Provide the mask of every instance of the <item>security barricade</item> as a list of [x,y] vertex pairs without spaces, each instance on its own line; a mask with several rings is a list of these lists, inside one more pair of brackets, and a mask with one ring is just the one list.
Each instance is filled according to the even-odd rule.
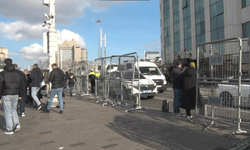
[[88,70],[88,63],[84,61],[82,61],[80,62],[73,67],[73,72],[76,78],[75,86],[74,88],[74,92],[75,90],[77,94],[81,96],[88,95],[89,95],[89,81],[88,77],[89,79],[88,73],[89,75]]
[[[203,122],[206,126],[204,129],[205,132],[210,127],[216,124],[215,121],[222,122],[231,125],[237,126],[236,131],[232,132],[231,136],[236,133],[246,133],[246,131],[241,130],[241,124],[242,122],[241,117],[248,119],[250,116],[248,115],[243,115],[243,110],[242,112],[241,106],[249,104],[249,95],[247,95],[246,101],[243,101],[243,82],[248,84],[250,82],[242,78],[244,75],[242,71],[242,53],[243,49],[242,44],[242,40],[239,38],[232,38],[228,39],[222,40],[199,44],[197,48],[197,73],[196,96],[196,115],[200,121],[199,117],[206,118],[211,120],[210,124]],[[249,85],[247,89],[249,92]],[[249,76],[249,73],[246,74]],[[249,56],[248,59],[249,62]]]
[[118,55],[114,55],[109,57],[96,59],[95,62],[99,72],[100,72],[100,77],[95,79],[97,84],[95,92],[96,96],[102,97],[107,102],[102,105],[109,105],[113,106],[117,105],[121,105],[130,108],[126,111],[138,109],[141,109],[140,82],[140,75],[136,67],[136,63],[138,63],[138,57],[137,53],[128,53],[130,54]]

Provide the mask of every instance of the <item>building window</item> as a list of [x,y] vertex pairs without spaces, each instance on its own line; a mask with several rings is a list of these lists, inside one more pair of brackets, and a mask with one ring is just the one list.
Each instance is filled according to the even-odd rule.
[[183,0],[183,20],[184,36],[184,51],[188,51],[192,50],[192,46],[191,33],[191,20],[190,5],[190,0]]
[[210,19],[211,35],[211,41],[220,40],[220,39],[224,39],[224,13],[223,0],[210,0]]
[[242,37],[245,38],[250,37],[250,22],[249,22],[242,24]]
[[204,0],[195,0],[195,15],[196,31],[196,43],[197,47],[200,43],[204,43],[205,41],[205,23],[204,6]]
[[173,21],[174,20],[173,24],[174,30],[174,53],[179,53],[181,49],[180,46],[180,31],[179,16],[179,0],[174,0],[173,3],[173,19],[174,17]]
[[165,63],[171,63],[171,44],[170,29],[170,13],[169,0],[165,0],[163,1],[164,9],[164,34],[165,50]]
[[242,8],[244,8],[250,6],[250,0],[242,0]]

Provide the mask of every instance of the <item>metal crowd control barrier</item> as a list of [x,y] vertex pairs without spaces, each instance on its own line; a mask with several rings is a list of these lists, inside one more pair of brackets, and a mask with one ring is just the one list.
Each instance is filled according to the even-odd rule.
[[[231,38],[200,44],[197,48],[197,74],[196,97],[196,116],[198,120],[202,122],[206,126],[203,131],[207,131],[209,127],[216,125],[216,121],[224,123],[230,125],[237,126],[237,129],[230,136],[237,133],[247,133],[247,131],[241,130],[242,117],[250,118],[249,115],[243,115],[242,109],[241,109],[243,97],[243,90],[242,85],[245,83],[249,84],[249,79],[248,81],[243,79],[242,70],[242,40],[239,38]],[[210,125],[200,120],[199,117],[206,118],[211,120]],[[245,101],[249,104],[249,98]],[[245,88],[249,91],[249,86]],[[247,70],[249,71],[249,67]],[[249,62],[249,56],[248,59]]]
[[84,61],[82,61],[80,62],[73,67],[73,71],[75,76],[77,80],[76,79],[75,87],[76,93],[80,96],[90,95],[89,92],[89,87],[88,83],[89,79],[87,78],[89,78],[88,73],[88,63]]
[[118,105],[130,108],[126,112],[131,110],[142,109],[141,105],[140,86],[140,75],[137,68],[135,64],[138,63],[138,55],[135,51],[135,53],[131,53],[122,55],[114,55],[109,57],[101,58],[95,60],[96,67],[100,73],[100,77],[96,78],[95,95],[104,99],[106,101],[102,106],[109,105],[113,106]]

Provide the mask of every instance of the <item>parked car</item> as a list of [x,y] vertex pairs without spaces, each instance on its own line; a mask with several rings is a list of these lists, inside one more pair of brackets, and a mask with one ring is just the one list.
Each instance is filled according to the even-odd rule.
[[[222,105],[231,106],[237,106],[238,104],[238,86],[237,82],[239,81],[236,81],[239,78],[236,76],[230,76],[232,77],[228,77],[228,79],[237,79],[234,81],[226,80],[224,82],[223,80],[221,84],[218,84],[217,91],[217,96],[221,97],[222,103]],[[241,96],[241,106],[244,107],[250,107],[250,101],[249,97],[250,93],[250,88],[249,75],[242,75],[241,82],[241,91],[242,95]],[[230,84],[230,83],[234,83],[235,84]]]
[[[129,100],[131,95],[132,97],[140,93],[140,95],[141,97],[154,98],[154,97],[157,93],[157,87],[156,83],[152,80],[148,78],[147,78],[141,74],[140,75],[139,73],[140,77],[139,79],[138,72],[134,74],[134,81],[133,78],[133,71],[131,70],[118,70],[116,71],[110,72],[109,91],[109,92],[114,94],[116,89],[122,89],[123,97],[124,100]],[[140,92],[139,89],[139,84],[140,86]],[[122,76],[121,74],[122,72]]]

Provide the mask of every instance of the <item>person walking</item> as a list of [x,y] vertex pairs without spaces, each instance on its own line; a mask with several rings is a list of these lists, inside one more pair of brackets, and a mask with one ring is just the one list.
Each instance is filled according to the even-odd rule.
[[181,76],[181,81],[183,84],[183,91],[181,100],[181,104],[180,107],[184,109],[186,109],[186,115],[189,120],[190,118],[191,120],[192,116],[190,111],[195,108],[196,100],[196,84],[197,80],[196,73],[195,64],[194,62],[190,62],[189,67],[185,70]]
[[26,88],[27,80],[25,75],[22,71],[18,70],[18,66],[17,64],[13,64],[13,65],[18,72],[21,78],[23,87],[22,90],[23,94],[22,98],[18,100],[18,101],[20,108],[20,113],[21,117],[25,117],[25,108],[24,104],[25,106],[25,101],[27,96],[26,95]]
[[5,63],[4,72],[3,70],[0,74],[0,96],[2,97],[4,110],[5,114],[5,119],[7,132],[6,130],[5,134],[14,134],[14,131],[19,131],[21,128],[17,111],[17,107],[18,99],[21,99],[23,95],[23,89],[22,81],[21,77],[19,73],[15,68],[12,63],[12,59],[9,58],[5,59]]
[[37,106],[36,110],[40,110],[41,109],[43,105],[39,100],[37,96],[38,93],[41,87],[41,83],[43,80],[43,74],[41,70],[40,69],[39,67],[38,69],[38,64],[34,64],[33,67],[33,69],[30,76],[31,82],[30,84],[31,88],[31,92],[33,100],[36,102]]
[[91,92],[94,93],[95,89],[95,79],[96,75],[93,69],[92,69],[90,73],[89,74],[89,80],[91,84]]
[[73,70],[71,69],[69,70],[68,79],[69,81],[68,82],[70,94],[71,98],[72,96],[73,89],[76,79],[76,78],[73,73]]
[[63,99],[62,95],[64,86],[65,79],[64,81],[64,74],[62,70],[57,67],[57,64],[53,63],[55,64],[52,64],[52,66],[53,70],[51,72],[49,76],[49,82],[53,83],[52,84],[52,88],[50,92],[50,97],[48,103],[46,112],[47,111],[49,114],[51,107],[52,103],[55,96],[56,95],[57,95],[59,100],[60,106],[60,114],[63,114]]
[[25,103],[30,103],[30,105],[33,105],[33,100],[31,96],[31,89],[30,85],[31,79],[30,78],[30,74],[27,68],[26,70],[25,68],[24,73],[26,77],[26,82],[27,80],[25,90],[27,96],[26,99]]
[[178,61],[175,68],[174,67],[171,73],[172,82],[172,86],[174,94],[173,107],[173,111],[174,111],[173,115],[178,116],[182,116],[181,112],[180,114],[180,110],[179,108],[182,95],[182,86],[180,80],[180,76],[182,73],[182,68],[181,70],[182,65],[181,61]]

